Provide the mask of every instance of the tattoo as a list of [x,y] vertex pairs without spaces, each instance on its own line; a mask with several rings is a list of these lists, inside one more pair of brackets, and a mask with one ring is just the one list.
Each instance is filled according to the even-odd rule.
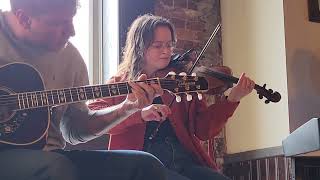
[[113,106],[100,110],[96,111],[90,121],[90,126],[91,132],[97,136],[99,136],[105,134],[111,129],[120,123],[139,110],[139,109],[133,107],[131,104],[123,102],[123,103]]

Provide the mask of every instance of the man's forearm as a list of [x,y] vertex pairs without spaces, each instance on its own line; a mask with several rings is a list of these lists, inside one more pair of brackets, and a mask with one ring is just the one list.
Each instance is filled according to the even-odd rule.
[[93,135],[99,136],[103,134],[106,134],[109,130],[117,125],[126,119],[131,115],[136,112],[140,110],[138,109],[133,107],[133,105],[123,102],[123,103],[113,106],[100,110],[98,110],[94,113],[89,122],[88,126],[90,133],[91,134],[95,134]]

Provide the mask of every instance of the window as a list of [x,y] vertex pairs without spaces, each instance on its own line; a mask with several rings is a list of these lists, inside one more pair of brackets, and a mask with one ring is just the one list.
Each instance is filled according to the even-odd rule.
[[10,10],[10,1],[8,0],[1,0],[0,7],[1,10],[3,11]]
[[103,47],[102,45],[103,51],[103,80],[109,79],[111,76],[116,74],[118,65],[119,63],[119,1],[117,0],[104,0],[103,3],[103,43]]
[[80,1],[80,6],[74,18],[74,24],[76,35],[69,40],[76,46],[83,58],[86,64],[88,69],[91,69],[89,68],[90,54],[89,50],[90,42],[89,44],[90,30],[90,24],[89,19],[90,9],[90,5],[89,0],[83,0],[85,1]]

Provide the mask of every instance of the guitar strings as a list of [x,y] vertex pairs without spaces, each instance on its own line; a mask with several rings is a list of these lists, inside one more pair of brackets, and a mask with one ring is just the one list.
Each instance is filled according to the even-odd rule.
[[[50,106],[49,98],[51,97],[50,101],[54,104],[50,104],[52,105],[57,104],[68,103],[67,98],[71,100],[73,99],[71,98],[77,96],[75,97],[79,100],[77,101],[82,101],[87,100],[87,95],[89,92],[89,97],[93,97],[88,99],[94,99],[111,96],[114,95],[123,95],[128,94],[130,93],[126,93],[122,94],[123,90],[127,92],[131,90],[131,88],[126,81],[122,83],[111,84],[92,86],[88,86],[72,88],[67,88],[59,90],[53,90],[34,92],[30,92],[18,93],[21,94],[25,94],[23,95],[25,96],[21,95],[24,100],[32,101],[32,100],[36,101],[32,104],[42,104],[43,104],[44,108],[45,106]],[[14,94],[16,95],[8,95],[0,96],[0,105],[14,105],[18,106],[19,103],[18,94]],[[170,84],[174,89],[177,85],[176,80],[166,80],[160,79],[160,84],[163,89],[165,85],[166,86],[170,87]],[[96,87],[101,89],[102,90],[98,92],[103,94],[102,89],[106,88],[108,93],[109,93],[108,96],[101,96],[97,97],[96,98],[94,89],[92,89]],[[47,99],[49,104],[47,105],[42,101],[42,103],[41,102],[42,97],[41,94],[43,93],[50,93],[50,95],[47,94],[46,98],[44,99]],[[146,80],[148,81],[140,81],[143,82],[158,84],[158,81],[150,80]],[[84,98],[79,98],[80,95],[79,92],[80,89],[85,91],[80,93],[85,93]],[[114,93],[113,95],[111,92],[112,90],[116,90],[118,94]],[[111,86],[115,86],[118,88],[114,88],[110,89]],[[65,93],[62,94],[57,94],[61,91]],[[77,93],[76,95],[72,95],[72,93]],[[55,103],[54,101],[59,101],[59,103]],[[52,93],[55,91],[57,93]],[[27,104],[30,105],[30,102]],[[65,92],[66,90],[67,92],[66,94]],[[63,99],[60,98],[62,97]]]
[[[19,94],[33,94],[38,93],[36,94],[45,93],[58,92],[65,91],[67,92],[74,91],[78,92],[78,90],[86,90],[91,92],[95,89],[93,88],[104,88],[112,90],[123,89],[131,89],[131,86],[127,83],[121,83],[117,84],[98,85],[90,86],[76,87],[66,88],[49,90],[37,91],[23,92],[15,94],[11,94],[3,95],[0,96],[0,100],[6,99],[10,99],[10,97],[15,96],[16,96]],[[174,84],[171,82],[163,82],[165,83],[161,83],[160,82],[161,86],[171,85],[175,85],[175,82]],[[157,84],[156,82],[155,84]]]
[[[78,89],[79,90],[91,91],[88,93],[90,93],[94,92],[94,88],[105,88],[111,91],[112,90],[118,90],[119,88],[119,91],[125,89],[125,90],[130,89],[131,91],[131,88],[127,81],[122,83],[118,83],[101,85],[86,86],[80,87],[65,88],[61,89],[47,90],[40,91],[24,92],[21,93],[4,95],[0,96],[0,103],[2,99],[3,100],[9,100],[16,99],[19,94],[22,96],[26,95],[30,96],[35,95],[35,94],[40,95],[43,93],[49,93],[53,95],[54,90],[56,93],[61,92],[65,92],[69,93],[70,91],[73,93],[79,93]],[[170,85],[174,85],[173,86],[174,89],[177,85],[176,80],[164,80],[160,79],[160,85],[163,89],[164,88],[170,89]],[[147,82],[149,85],[153,83],[154,84],[159,84],[158,82],[152,81],[134,81],[137,82]],[[79,92],[82,93],[84,92]],[[115,85],[115,89],[114,87]]]

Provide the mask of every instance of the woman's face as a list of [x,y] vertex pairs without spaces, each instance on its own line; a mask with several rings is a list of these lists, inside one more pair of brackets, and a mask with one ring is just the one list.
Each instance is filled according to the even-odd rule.
[[156,72],[157,71],[166,67],[167,67],[170,61],[172,53],[174,47],[174,43],[172,37],[169,27],[165,26],[159,26],[155,29],[154,34],[154,38],[150,45],[146,50],[144,54],[144,62],[143,67],[144,73],[145,73],[149,76]]

